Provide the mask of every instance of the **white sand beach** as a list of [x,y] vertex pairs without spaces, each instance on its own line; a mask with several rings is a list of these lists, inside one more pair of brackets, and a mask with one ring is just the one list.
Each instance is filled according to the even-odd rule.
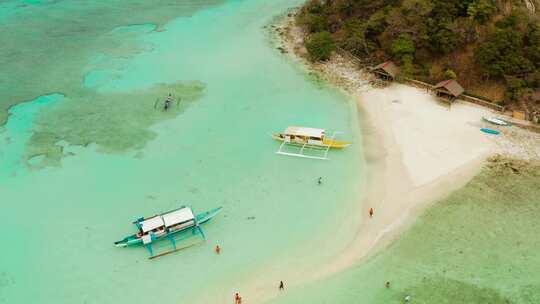
[[[487,158],[496,154],[522,159],[540,159],[540,134],[515,127],[496,127],[483,121],[481,117],[495,117],[499,115],[489,109],[460,100],[451,106],[440,102],[426,90],[395,83],[388,87],[380,89],[371,87],[368,83],[368,75],[351,62],[336,54],[329,62],[312,64],[303,58],[305,51],[302,45],[304,35],[290,19],[278,29],[284,38],[283,46],[295,59],[303,61],[309,68],[327,81],[347,91],[352,97],[357,99],[368,169],[368,193],[360,202],[365,213],[360,214],[362,221],[355,239],[332,264],[300,275],[305,278],[319,279],[349,267],[387,245],[412,222],[425,207],[465,185],[479,172]],[[479,131],[485,127],[499,130],[501,135],[492,135]],[[369,217],[368,208],[374,208],[373,218]]]

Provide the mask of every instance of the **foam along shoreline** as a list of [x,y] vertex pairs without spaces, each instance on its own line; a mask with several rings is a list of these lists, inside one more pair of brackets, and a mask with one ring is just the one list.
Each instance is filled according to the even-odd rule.
[[[428,204],[444,197],[466,184],[478,173],[489,156],[496,154],[527,160],[540,158],[540,138],[538,134],[514,127],[503,127],[501,136],[491,136],[480,131],[482,127],[493,127],[482,121],[483,116],[494,116],[492,110],[461,101],[453,105],[451,109],[437,102],[435,98],[424,90],[399,84],[393,84],[388,88],[378,89],[369,87],[366,73],[357,69],[355,64],[336,54],[326,63],[309,63],[305,58],[305,49],[302,43],[305,36],[301,29],[294,24],[294,17],[290,17],[276,30],[281,33],[283,48],[297,60],[301,61],[325,80],[343,89],[357,100],[364,143],[364,151],[368,169],[368,194],[362,201],[362,222],[354,240],[331,265],[321,268],[312,276],[316,280],[350,267],[388,244],[413,221]],[[374,208],[374,217],[369,218],[368,208]]]

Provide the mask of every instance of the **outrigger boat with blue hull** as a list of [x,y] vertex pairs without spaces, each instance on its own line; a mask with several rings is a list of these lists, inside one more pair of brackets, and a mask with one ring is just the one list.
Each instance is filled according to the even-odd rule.
[[[204,241],[205,235],[200,225],[206,223],[220,212],[222,207],[216,208],[212,210],[195,215],[190,207],[183,206],[177,209],[147,218],[142,217],[136,220],[134,223],[138,230],[138,232],[114,243],[115,247],[126,247],[140,245],[144,245],[150,254],[150,259],[168,254],[185,248],[181,248],[177,247],[175,236],[190,229],[191,229],[193,234],[199,233]],[[151,244],[164,239],[168,239],[171,243],[173,249],[159,254],[155,254]]]

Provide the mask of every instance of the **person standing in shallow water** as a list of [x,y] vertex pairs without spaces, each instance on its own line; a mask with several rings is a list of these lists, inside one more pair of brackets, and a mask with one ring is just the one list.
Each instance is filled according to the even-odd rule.
[[284,282],[282,281],[280,281],[279,288],[279,290],[284,290]]
[[218,254],[220,254],[221,250],[221,247],[218,245],[216,245],[215,249],[215,253]]
[[166,100],[165,99],[164,110],[166,111],[168,110],[172,102],[172,95],[170,92],[169,94]]

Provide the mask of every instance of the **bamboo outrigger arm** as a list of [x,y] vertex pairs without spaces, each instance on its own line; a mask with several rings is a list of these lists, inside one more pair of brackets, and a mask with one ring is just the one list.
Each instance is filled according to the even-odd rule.
[[[314,159],[328,160],[328,153],[331,148],[343,148],[349,146],[351,142],[337,141],[335,139],[337,134],[341,134],[343,132],[333,132],[331,136],[327,138],[324,129],[319,129],[300,127],[288,127],[283,133],[271,135],[273,138],[282,142],[276,154]],[[299,152],[284,151],[284,147],[292,147],[299,148]],[[318,155],[313,153],[309,156],[308,151],[319,151]]]
[[[194,244],[182,247],[178,247],[178,242],[189,237],[189,236],[182,232],[189,232],[190,229],[194,236],[198,231],[203,241],[207,239],[201,225],[207,222],[220,212],[221,207],[213,209],[209,211],[194,215],[191,208],[183,206],[177,209],[147,218],[142,217],[133,222],[137,228],[137,233],[126,237],[124,239],[114,242],[115,247],[126,247],[130,246],[143,245],[149,253],[151,259],[184,249],[193,246]],[[173,249],[160,253],[156,253],[152,245],[157,242],[166,239],[171,243]]]

